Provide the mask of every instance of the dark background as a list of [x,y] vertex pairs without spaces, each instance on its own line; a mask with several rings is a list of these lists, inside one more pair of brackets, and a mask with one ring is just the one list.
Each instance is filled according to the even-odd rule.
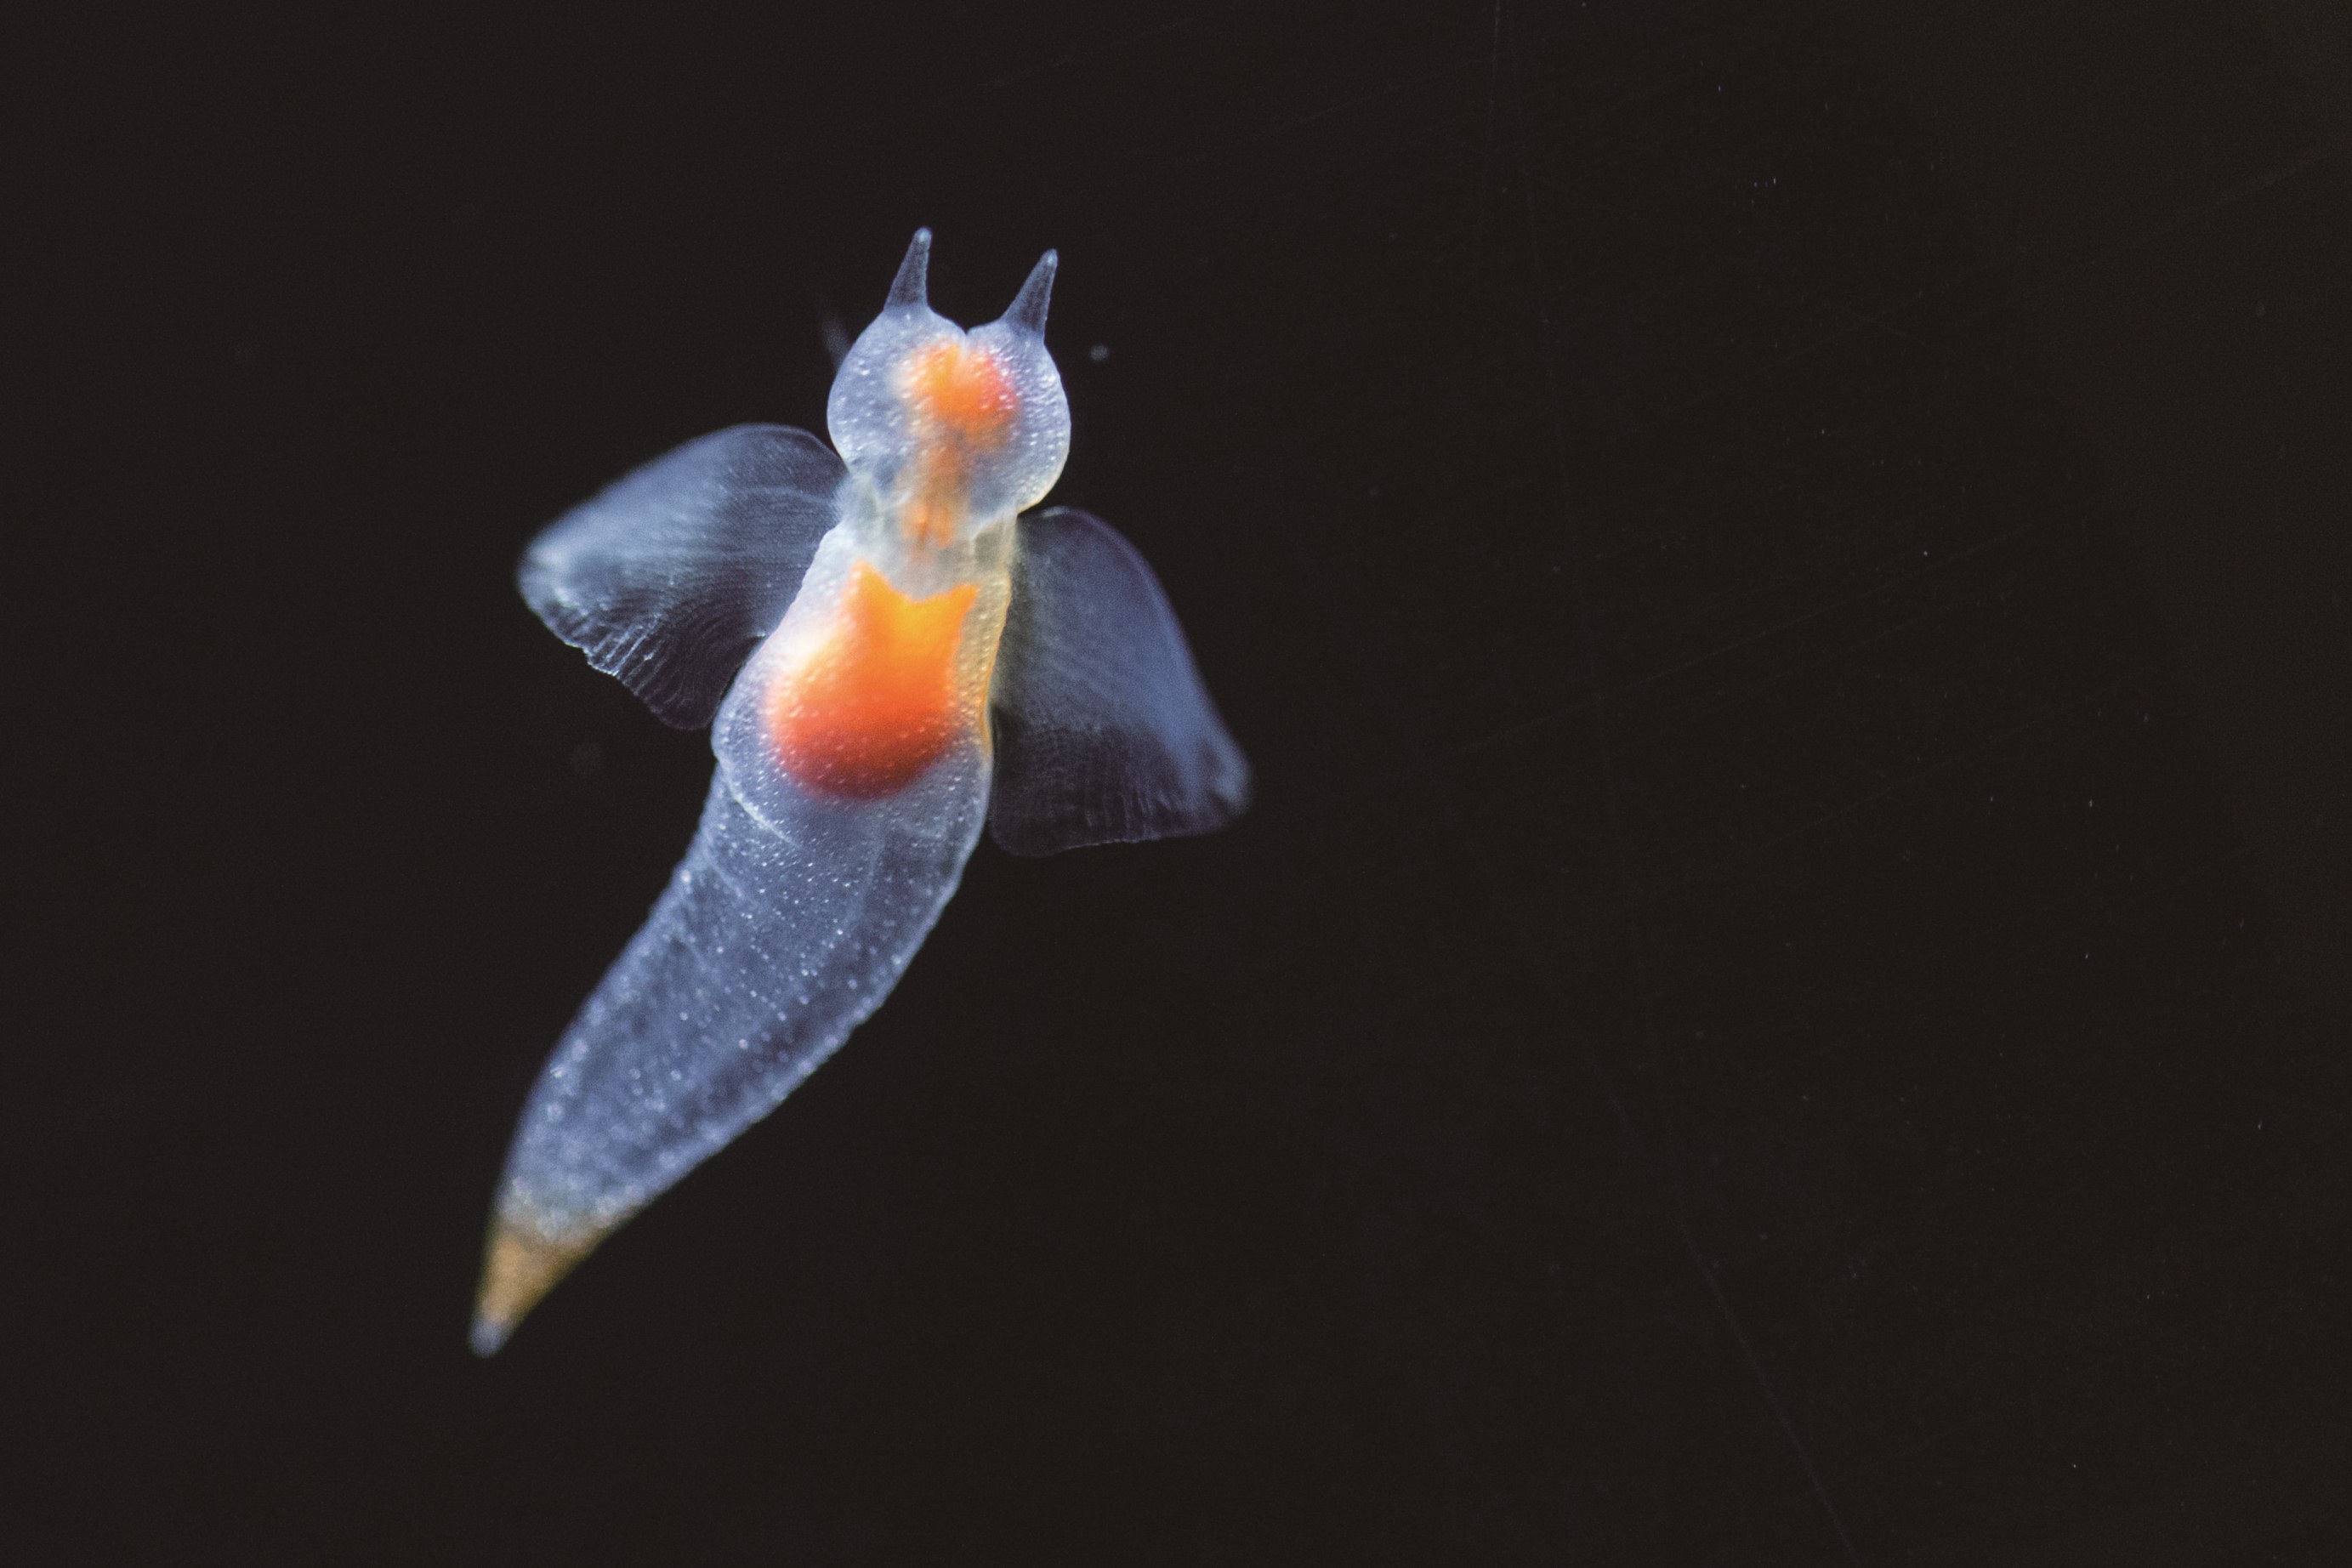
[[[2333,0],[2129,4],[940,4],[694,12],[26,7],[0,36],[11,812],[0,1548],[31,1562],[2181,1563],[2345,1560],[2352,920],[2351,21]],[[671,443],[742,419],[822,423],[825,318],[862,326],[917,224],[935,226],[934,301],[967,322],[993,316],[1045,245],[1064,258],[1051,330],[1076,421],[1061,499],[1114,519],[1157,563],[1262,786],[1255,813],[1221,837],[1018,862],[988,847],[894,999],[808,1087],[613,1240],[488,1363],[463,1339],[488,1200],[514,1115],[554,1036],[641,917],[689,836],[710,761],[532,621],[509,574],[538,525]]]

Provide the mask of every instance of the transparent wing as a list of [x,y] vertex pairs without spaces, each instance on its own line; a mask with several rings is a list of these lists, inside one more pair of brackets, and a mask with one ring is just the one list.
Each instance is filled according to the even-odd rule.
[[1222,827],[1246,808],[1250,785],[1248,763],[1222,724],[1195,667],[1180,626],[1152,571],[1132,546],[1105,522],[1079,510],[1054,508],[1020,519],[1011,607],[990,692],[998,752],[989,826],[999,845],[1014,854],[1043,855],[1086,845],[1198,834]]
[[835,496],[845,469],[833,452],[808,432],[781,426],[745,425],[697,438],[643,466],[550,526],[530,544],[519,571],[520,592],[535,612],[562,640],[583,649],[593,666],[619,679],[665,721],[685,729],[707,724],[751,647],[782,620],[820,539],[835,524]]

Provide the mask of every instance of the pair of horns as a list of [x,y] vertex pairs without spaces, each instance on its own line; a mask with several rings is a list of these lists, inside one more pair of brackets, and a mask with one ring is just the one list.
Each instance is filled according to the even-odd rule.
[[[1039,259],[1001,320],[1015,329],[1042,335],[1045,323],[1053,279],[1057,268],[1057,252],[1049,248]],[[928,306],[927,290],[928,266],[932,236],[928,227],[917,229],[889,289],[886,307]]]

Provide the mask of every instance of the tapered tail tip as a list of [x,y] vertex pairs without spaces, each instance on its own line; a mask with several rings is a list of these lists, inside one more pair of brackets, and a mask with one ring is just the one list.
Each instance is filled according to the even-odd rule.
[[486,1357],[495,1353],[540,1300],[593,1248],[597,1237],[556,1241],[527,1224],[517,1224],[502,1216],[496,1222],[488,1248],[468,1341],[476,1353]]
[[469,1346],[477,1355],[485,1358],[494,1355],[502,1346],[511,1331],[511,1324],[491,1320],[478,1307],[468,1335]]

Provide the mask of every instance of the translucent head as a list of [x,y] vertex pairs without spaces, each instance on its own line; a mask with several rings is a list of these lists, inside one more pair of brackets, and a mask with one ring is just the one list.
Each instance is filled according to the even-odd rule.
[[881,314],[862,333],[841,365],[829,397],[827,421],[834,445],[854,473],[867,480],[908,532],[943,545],[971,527],[1033,505],[1048,492],[1065,465],[1069,439],[1069,416],[1058,372],[1044,343],[1043,333],[1056,256],[1046,251],[1002,319],[967,331],[932,310],[925,298],[930,232],[915,235]]

